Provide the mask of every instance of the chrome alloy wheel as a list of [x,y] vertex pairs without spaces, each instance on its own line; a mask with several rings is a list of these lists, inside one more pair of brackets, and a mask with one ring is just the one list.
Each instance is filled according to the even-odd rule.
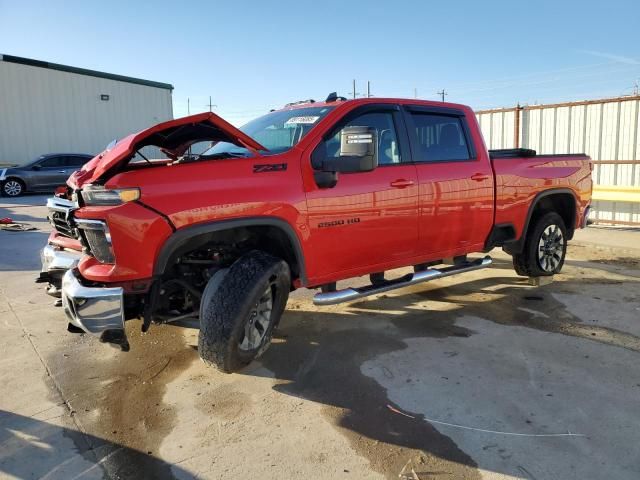
[[564,239],[562,231],[558,225],[553,224],[546,227],[541,236],[538,247],[538,262],[541,268],[546,272],[554,272],[561,262],[564,248]]
[[271,319],[273,307],[273,297],[272,286],[270,283],[256,304],[250,312],[249,317],[244,328],[244,335],[242,340],[239,344],[239,349],[243,351],[249,351],[254,350],[260,347],[271,323]]
[[3,189],[4,193],[8,196],[13,196],[11,197],[17,196],[21,194],[23,189],[22,185],[18,181],[14,180],[9,180],[4,183]]

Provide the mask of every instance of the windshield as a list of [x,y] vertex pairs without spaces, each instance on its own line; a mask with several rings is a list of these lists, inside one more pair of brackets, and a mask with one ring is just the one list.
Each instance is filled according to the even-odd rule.
[[[268,149],[270,154],[285,152],[295,145],[334,107],[311,107],[272,112],[249,122],[240,128],[241,131],[254,139]],[[219,156],[248,156],[250,152],[245,148],[225,142],[218,142],[200,155],[200,158]]]

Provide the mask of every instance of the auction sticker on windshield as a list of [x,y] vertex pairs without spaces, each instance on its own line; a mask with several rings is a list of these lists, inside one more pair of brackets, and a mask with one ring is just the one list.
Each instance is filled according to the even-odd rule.
[[296,117],[293,117],[289,119],[285,122],[285,125],[298,124],[312,124],[316,122],[320,117],[318,116],[300,116]]

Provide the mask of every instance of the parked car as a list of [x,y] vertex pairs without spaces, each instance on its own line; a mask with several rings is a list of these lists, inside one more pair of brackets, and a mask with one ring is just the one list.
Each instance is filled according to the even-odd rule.
[[[239,369],[264,352],[283,313],[290,291],[302,287],[321,289],[313,298],[317,305],[329,305],[490,266],[490,256],[468,259],[466,255],[501,247],[512,256],[517,274],[534,277],[556,275],[563,266],[568,240],[586,223],[592,192],[591,161],[586,155],[539,155],[529,150],[487,151],[473,110],[463,105],[407,99],[344,99],[331,94],[326,101],[294,104],[265,115],[238,129],[211,112],[165,122],[123,139],[70,177],[67,192],[49,200],[50,218],[55,229],[43,251],[43,271],[39,281],[50,282],[49,293],[60,296],[72,330],[88,332],[128,349],[124,320],[141,316],[145,332],[151,323],[200,317],[199,351],[201,358],[227,372]],[[138,162],[136,152],[147,146],[159,147],[170,157],[163,161]],[[336,281],[369,274],[370,286],[338,289]],[[217,142],[201,155],[185,155],[191,144],[204,141]],[[414,273],[393,279],[385,271],[413,265]]]
[[3,196],[16,197],[26,192],[47,191],[53,191],[57,187],[65,184],[70,175],[80,168],[94,156],[87,154],[63,153],[54,153],[40,156],[34,160],[24,165],[0,165],[0,190]]

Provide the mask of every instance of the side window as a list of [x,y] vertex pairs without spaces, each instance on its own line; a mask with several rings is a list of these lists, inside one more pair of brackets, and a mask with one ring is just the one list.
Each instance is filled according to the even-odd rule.
[[[348,122],[344,127],[355,126],[365,126],[375,128],[377,132],[379,165],[391,165],[401,163],[401,157],[392,112],[375,112],[364,114]],[[325,141],[327,156],[332,157],[338,157],[340,150],[340,130],[333,137]]]
[[418,146],[415,161],[425,162],[466,160],[470,159],[469,150],[460,117],[453,116],[418,113],[411,113],[415,129],[416,138]]
[[86,159],[84,157],[76,156],[66,156],[68,157],[63,157],[65,158],[65,162],[64,163],[67,168],[70,168],[79,167],[86,163]]
[[53,168],[64,167],[64,157],[50,157],[40,162],[39,165],[44,168]]

